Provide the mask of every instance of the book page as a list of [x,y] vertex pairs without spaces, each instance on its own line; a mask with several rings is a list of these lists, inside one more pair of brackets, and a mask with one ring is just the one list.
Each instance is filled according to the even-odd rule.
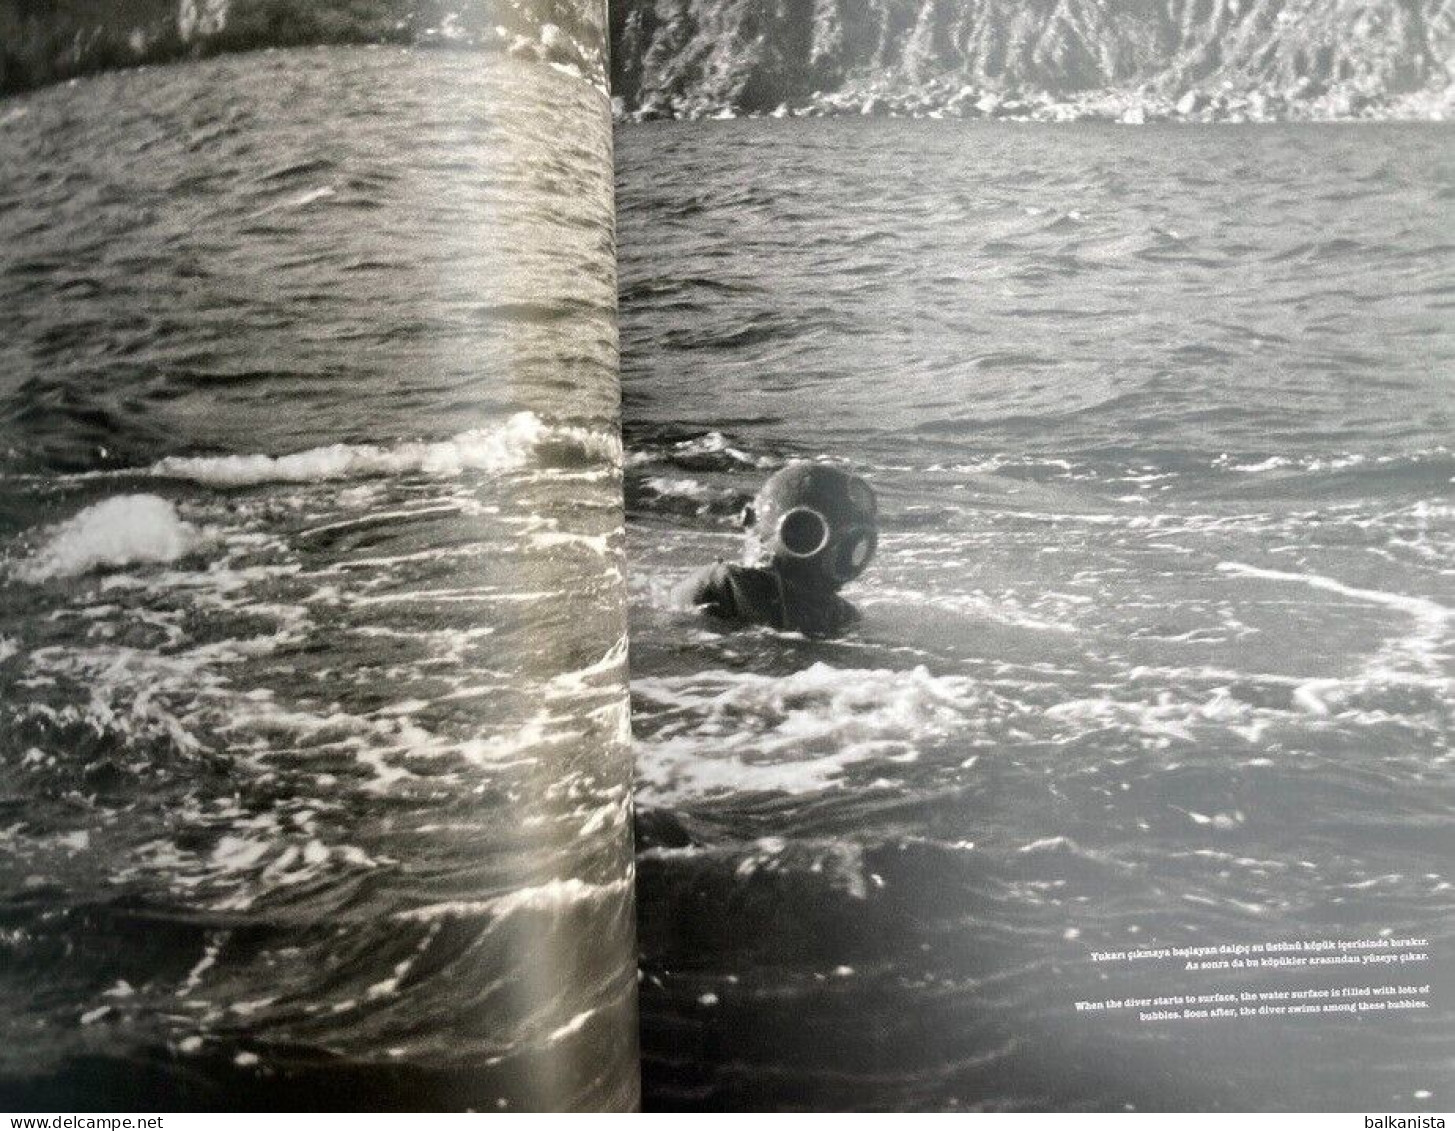
[[631,1108],[637,1091],[610,125],[602,6],[591,3],[440,5],[236,3],[4,6],[8,96],[0,101],[0,571],[0,1106],[30,1110]]
[[631,2],[614,10],[622,341],[638,780],[644,1101],[648,1108],[1003,1110],[1448,1110],[1451,1100],[1452,740],[1451,277],[1447,24],[1353,21],[1336,5],[1212,5],[1205,21],[1176,5],[819,4],[795,9],[700,0],[672,10]]

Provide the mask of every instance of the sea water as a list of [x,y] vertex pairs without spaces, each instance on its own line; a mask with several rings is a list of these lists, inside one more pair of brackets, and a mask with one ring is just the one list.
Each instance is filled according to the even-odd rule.
[[[1446,128],[1391,126],[1148,127],[789,121],[637,126],[617,133],[643,972],[644,1077],[648,1104],[702,1106],[1392,1108],[1449,1104],[1455,1043],[1448,1007],[1370,1021],[1293,1018],[1158,1027],[1132,1015],[1077,1016],[1075,1001],[1192,987],[1177,970],[1112,980],[1091,952],[1306,939],[1427,936],[1433,962],[1421,980],[1449,992],[1455,937],[1451,852],[1455,515],[1451,377],[1455,354],[1455,164]],[[861,629],[835,643],[761,631],[725,632],[670,607],[670,587],[706,562],[739,556],[738,515],[766,474],[791,458],[839,461],[870,477],[884,510],[878,560],[847,594],[865,613]],[[1210,993],[1236,984],[1232,975],[1194,983]]]
[[0,102],[0,923],[0,1094],[16,1105],[375,1107],[629,1106],[635,1093],[632,941],[609,127],[604,94],[555,68],[476,54],[331,49],[246,55],[98,77]]

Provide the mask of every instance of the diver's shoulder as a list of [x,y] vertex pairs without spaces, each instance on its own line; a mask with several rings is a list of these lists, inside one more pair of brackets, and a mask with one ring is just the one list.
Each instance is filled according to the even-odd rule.
[[724,576],[740,583],[770,586],[776,585],[775,576],[772,570],[757,566],[730,563],[719,561],[715,567],[723,571]]
[[679,607],[694,608],[725,617],[739,616],[758,606],[774,593],[774,582],[768,571],[719,561],[709,566],[705,566],[679,584],[674,594],[674,604]]
[[781,592],[777,576],[770,570],[755,566],[719,563],[722,588],[729,594],[732,613],[735,617],[748,621],[776,625],[781,619]]
[[822,638],[838,637],[861,622],[863,616],[855,605],[838,594],[832,594],[821,602],[804,609],[800,619],[800,626],[806,635]]
[[678,583],[673,589],[672,604],[681,608],[694,608],[718,604],[725,597],[730,595],[730,587],[724,563],[720,562],[701,568]]

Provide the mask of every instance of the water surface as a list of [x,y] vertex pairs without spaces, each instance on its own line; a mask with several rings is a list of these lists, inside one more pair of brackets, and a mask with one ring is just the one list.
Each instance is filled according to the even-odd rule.
[[[656,1106],[1417,1109],[1449,1103],[1455,1068],[1449,968],[1455,913],[1450,857],[1455,455],[1450,451],[1455,170],[1446,129],[1427,127],[1120,128],[841,121],[656,125],[619,131],[617,153],[638,795],[646,1102]],[[866,613],[861,631],[833,644],[762,632],[722,633],[669,607],[668,589],[696,566],[740,552],[734,517],[769,471],[791,457],[843,461],[871,477],[885,510],[878,562],[848,594]],[[1110,978],[1088,960],[1092,950],[1415,934],[1429,938],[1437,1009],[1395,1016],[1157,1026],[1127,1016],[1076,1016],[1073,1001],[1186,987],[1180,978]],[[1208,974],[1201,991],[1224,990],[1240,976]]]
[[399,1107],[630,1106],[636,1090],[626,732],[609,115],[599,90],[552,67],[476,54],[332,49],[247,55],[100,77],[0,103],[0,571],[0,1096],[19,1107]]

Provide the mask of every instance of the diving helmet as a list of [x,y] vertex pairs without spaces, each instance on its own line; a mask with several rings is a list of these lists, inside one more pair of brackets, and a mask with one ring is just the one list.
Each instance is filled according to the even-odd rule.
[[831,466],[801,462],[788,465],[769,478],[754,500],[752,519],[763,555],[785,575],[814,576],[836,588],[858,577],[868,566],[877,548],[877,499],[864,479]]

